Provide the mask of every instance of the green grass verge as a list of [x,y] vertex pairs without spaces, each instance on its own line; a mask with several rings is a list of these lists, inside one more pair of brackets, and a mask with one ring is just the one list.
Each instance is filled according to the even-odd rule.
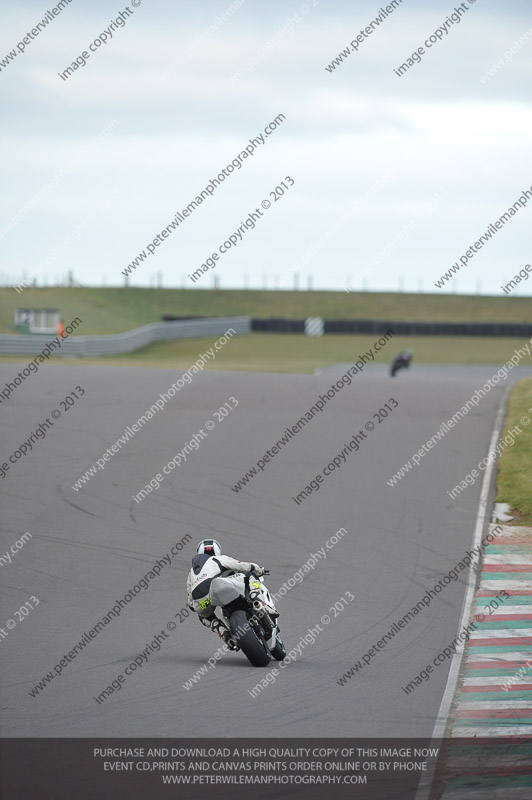
[[[207,364],[206,369],[290,373],[312,373],[314,369],[341,362],[351,363],[374,345],[377,336],[329,335],[317,338],[294,334],[253,333],[232,338],[216,355],[216,359]],[[389,363],[397,352],[408,347],[414,349],[414,363],[502,364],[509,360],[515,349],[523,345],[523,339],[475,337],[416,337],[396,336],[376,355],[375,362]],[[198,355],[213,346],[214,338],[176,340],[153,344],[131,354],[95,359],[55,359],[55,361],[65,363],[178,368],[186,369],[197,360]],[[532,357],[524,357],[519,364],[532,366]],[[26,360],[3,357],[2,361]]]
[[520,381],[515,385],[510,398],[504,433],[518,426],[522,432],[517,435],[513,445],[501,451],[497,480],[497,502],[506,502],[511,506],[515,517],[515,523],[523,525],[532,526],[532,424],[525,425],[520,421],[524,418],[532,420],[532,379],[525,379]]
[[354,293],[314,291],[218,290],[125,288],[58,288],[29,288],[18,294],[12,289],[0,289],[0,332],[14,332],[14,313],[17,307],[58,307],[66,324],[77,316],[84,320],[78,335],[117,333],[160,320],[163,314],[182,316],[251,316],[260,318],[277,317],[305,318],[309,316],[319,316],[330,319],[359,318],[422,321],[477,322],[529,322],[532,317],[532,297],[493,297],[434,294],[381,293],[363,292]]

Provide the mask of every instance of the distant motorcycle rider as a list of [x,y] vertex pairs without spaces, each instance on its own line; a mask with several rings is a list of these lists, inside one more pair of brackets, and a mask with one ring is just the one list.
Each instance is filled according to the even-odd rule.
[[197,613],[201,623],[218,634],[231,649],[238,649],[234,641],[230,630],[221,619],[216,616],[215,607],[211,604],[210,593],[210,584],[215,577],[225,577],[238,573],[244,573],[252,570],[258,578],[269,571],[253,562],[239,561],[231,557],[222,555],[221,545],[216,539],[204,539],[198,544],[197,553],[192,560],[192,566],[187,579],[187,603],[189,608]]
[[403,351],[397,355],[391,365],[390,373],[393,378],[397,372],[401,369],[409,367],[412,360],[413,355],[413,351],[410,349],[406,349],[408,350]]

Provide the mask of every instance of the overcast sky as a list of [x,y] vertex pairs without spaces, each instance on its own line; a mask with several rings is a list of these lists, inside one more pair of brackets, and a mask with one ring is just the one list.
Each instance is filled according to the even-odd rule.
[[[211,288],[216,275],[222,288],[292,286],[295,270],[304,289],[311,274],[314,288],[394,290],[502,294],[501,286],[531,262],[532,199],[493,236],[442,290],[433,285],[532,184],[530,87],[532,78],[532,4],[526,0],[466,0],[460,22],[449,26],[429,50],[423,43],[442,26],[459,2],[405,0],[331,72],[325,69],[378,14],[385,2],[334,0],[200,0],[130,0],[129,6],[95,0],[71,0],[34,39],[22,40],[57,5],[11,0],[0,5],[0,84],[4,107],[0,225],[2,283],[36,272],[39,285],[63,279],[70,268],[81,285],[124,285],[123,271],[228,164],[281,113],[286,117],[266,140],[134,270],[129,285],[150,286],[161,272],[164,286]],[[256,223],[193,284],[187,276],[199,268],[264,200],[274,201]],[[93,52],[88,48],[123,10],[127,22]],[[59,77],[83,51],[91,52],[87,62],[65,80]],[[394,71],[420,46],[426,51],[400,78]],[[522,281],[513,294],[532,295],[532,280]],[[276,202],[270,194],[283,180],[289,187]]]

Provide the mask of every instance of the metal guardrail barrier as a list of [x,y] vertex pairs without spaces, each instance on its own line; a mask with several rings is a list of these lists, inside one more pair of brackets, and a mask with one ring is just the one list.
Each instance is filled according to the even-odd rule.
[[[219,336],[231,328],[238,334],[248,334],[251,330],[251,319],[247,317],[219,317],[194,320],[152,323],[133,330],[118,334],[83,336],[71,336],[63,341],[60,349],[55,350],[53,355],[95,357],[103,355],[112,355],[131,352],[155,342],[187,338],[195,338]],[[54,337],[50,335],[0,334],[0,355],[35,355],[41,352]]]

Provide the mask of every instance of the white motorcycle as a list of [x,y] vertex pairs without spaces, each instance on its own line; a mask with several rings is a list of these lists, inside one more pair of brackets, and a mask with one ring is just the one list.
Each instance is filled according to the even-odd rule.
[[[273,658],[281,662],[286,657],[286,650],[280,635],[277,621],[279,616],[270,593],[264,583],[256,577],[253,571],[226,577],[217,577],[212,580],[209,592],[212,604],[221,608],[223,615],[227,620],[233,636],[233,640],[246,656],[253,666],[267,666]],[[267,569],[264,574],[270,574]]]

